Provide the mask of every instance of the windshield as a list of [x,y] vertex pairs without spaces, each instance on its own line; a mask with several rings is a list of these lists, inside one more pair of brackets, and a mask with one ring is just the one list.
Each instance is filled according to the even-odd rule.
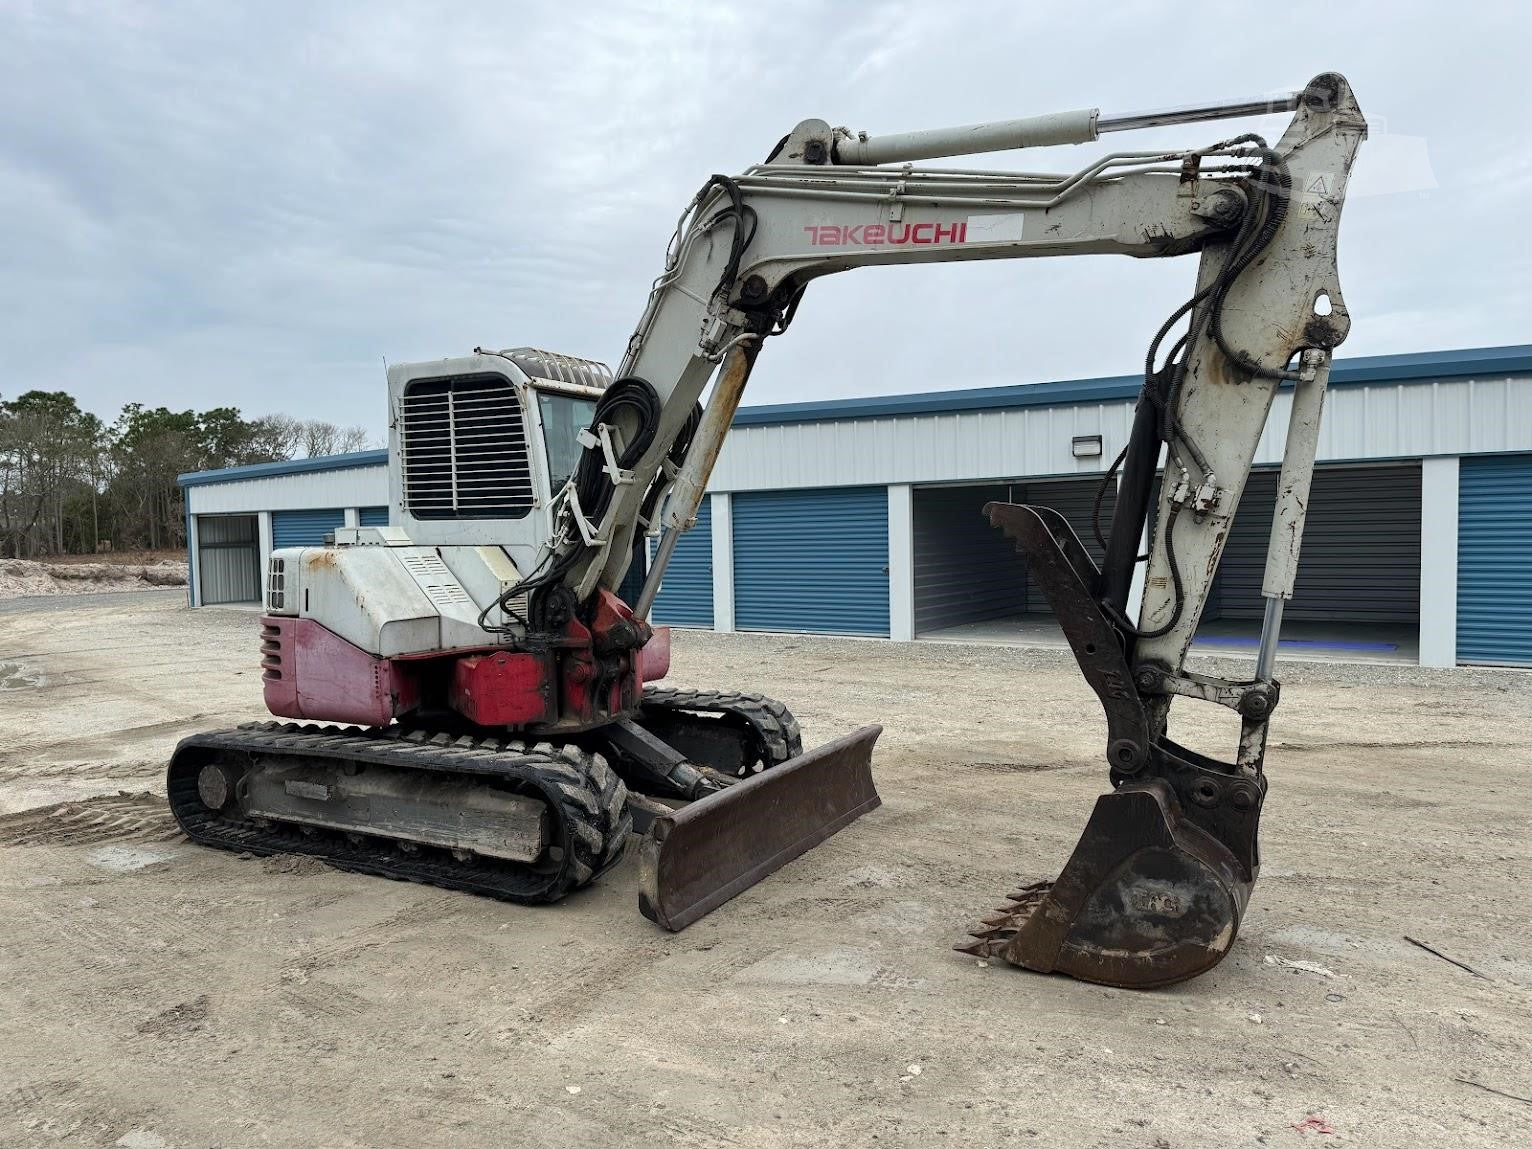
[[550,490],[556,494],[572,475],[583,448],[577,443],[577,434],[589,426],[593,419],[596,405],[595,400],[539,390],[538,399],[550,477]]

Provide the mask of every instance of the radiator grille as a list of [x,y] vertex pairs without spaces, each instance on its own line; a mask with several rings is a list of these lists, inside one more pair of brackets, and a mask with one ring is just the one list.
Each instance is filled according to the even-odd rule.
[[399,429],[406,509],[420,519],[521,518],[529,512],[535,502],[520,402],[512,385],[500,376],[472,376],[410,382],[402,398]]

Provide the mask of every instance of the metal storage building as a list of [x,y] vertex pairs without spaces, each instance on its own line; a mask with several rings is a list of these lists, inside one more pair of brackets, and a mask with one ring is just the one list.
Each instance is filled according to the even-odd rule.
[[191,568],[190,592],[194,606],[259,601],[267,557],[277,547],[320,544],[335,527],[388,523],[387,452],[381,450],[192,473],[179,476],[186,500],[188,546]]
[[[1041,502],[1063,511],[1092,551],[1091,510],[1101,471],[1125,441],[1141,379],[1121,377],[745,408],[739,412],[695,529],[680,541],[655,608],[656,621],[721,630],[801,631],[908,639],[1036,633],[1046,607],[1028,587],[1021,562],[979,513],[990,500]],[[1296,594],[1286,614],[1297,632],[1364,653],[1377,647],[1415,653],[1425,665],[1532,663],[1532,345],[1341,360],[1334,366]],[[385,451],[184,475],[196,604],[258,599],[259,575],[271,547],[320,541],[334,526],[388,521]],[[1207,611],[1206,628],[1236,644],[1259,625],[1261,570],[1289,399],[1280,394]]]

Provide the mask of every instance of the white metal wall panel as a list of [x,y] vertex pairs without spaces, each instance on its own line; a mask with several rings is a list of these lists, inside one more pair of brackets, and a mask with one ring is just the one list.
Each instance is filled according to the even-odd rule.
[[[739,491],[899,483],[934,483],[983,479],[994,475],[1061,476],[1098,471],[1127,441],[1134,400],[740,427],[729,435],[709,489]],[[1398,383],[1337,386],[1329,393],[1319,448],[1320,461],[1348,461],[1532,450],[1532,376],[1482,379],[1421,380]],[[1257,453],[1257,464],[1280,463],[1291,399],[1284,392],[1278,396]],[[1080,461],[1071,455],[1071,438],[1094,433],[1103,436],[1102,458]]]
[[369,466],[194,485],[186,489],[191,514],[230,513],[337,507],[363,507],[389,504],[387,466]]
[[937,483],[988,478],[995,475],[1062,475],[1099,472],[1103,461],[1074,459],[1070,447],[1073,436],[1102,434],[1105,456],[1110,459],[1126,440],[1132,416],[1132,402],[1061,407],[1043,407],[737,428],[731,432],[709,488],[716,490],[764,490],[902,483]]
[[[1063,476],[1096,472],[1123,446],[1131,424],[1133,399],[1119,401],[738,427],[728,437],[710,487],[714,492],[981,480],[997,475]],[[1329,394],[1319,450],[1320,460],[1351,461],[1532,450],[1532,376],[1511,376],[1335,386]],[[187,489],[191,514],[229,513],[335,506],[370,506],[388,503],[387,467],[371,466],[191,486]],[[1291,397],[1280,393],[1256,456],[1258,465],[1279,463]],[[1074,435],[1103,436],[1103,453],[1100,459],[1075,460],[1069,446]]]
[[1532,666],[1532,454],[1461,460],[1459,482],[1457,657],[1460,662]]

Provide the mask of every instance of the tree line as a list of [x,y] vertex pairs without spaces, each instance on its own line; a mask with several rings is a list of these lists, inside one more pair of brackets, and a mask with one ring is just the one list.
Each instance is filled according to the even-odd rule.
[[0,396],[0,557],[20,558],[111,550],[179,548],[186,543],[184,505],[176,476],[186,472],[363,450],[370,445],[366,429],[277,414],[248,419],[233,407],[177,411],[130,402],[111,424],[82,409],[68,392],[32,390],[8,401]]

